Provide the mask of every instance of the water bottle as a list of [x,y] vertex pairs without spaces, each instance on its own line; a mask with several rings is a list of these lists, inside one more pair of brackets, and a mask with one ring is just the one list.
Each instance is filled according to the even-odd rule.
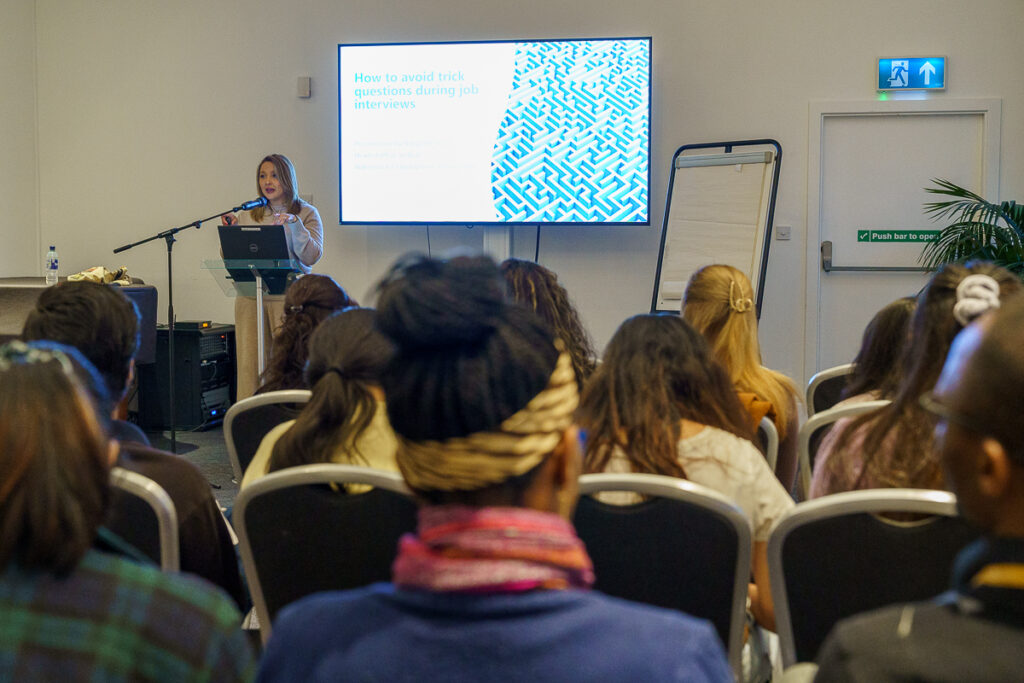
[[45,259],[45,281],[47,286],[53,285],[58,282],[58,255],[55,246],[51,245]]

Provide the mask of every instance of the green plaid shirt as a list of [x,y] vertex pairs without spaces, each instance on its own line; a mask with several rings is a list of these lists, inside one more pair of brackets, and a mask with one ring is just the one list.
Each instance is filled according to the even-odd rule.
[[191,576],[168,574],[104,553],[89,551],[71,574],[61,579],[42,572],[27,572],[11,565],[0,574],[0,681],[175,681],[248,681],[254,677],[255,663],[249,644],[239,626],[241,617],[229,599],[209,584]]

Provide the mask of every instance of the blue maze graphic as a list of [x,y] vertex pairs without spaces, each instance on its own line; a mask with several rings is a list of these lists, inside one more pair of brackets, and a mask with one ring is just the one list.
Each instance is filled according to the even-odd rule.
[[491,164],[491,185],[498,217],[509,222],[644,222],[648,221],[649,47],[647,41],[617,40],[612,41],[520,43],[517,47],[514,78],[508,106],[497,136]]

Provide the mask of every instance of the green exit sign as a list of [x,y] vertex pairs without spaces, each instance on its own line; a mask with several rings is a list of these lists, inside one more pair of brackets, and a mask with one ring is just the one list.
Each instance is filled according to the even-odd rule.
[[940,231],[938,230],[870,230],[862,229],[857,231],[857,242],[886,243],[917,243],[934,241],[937,237]]

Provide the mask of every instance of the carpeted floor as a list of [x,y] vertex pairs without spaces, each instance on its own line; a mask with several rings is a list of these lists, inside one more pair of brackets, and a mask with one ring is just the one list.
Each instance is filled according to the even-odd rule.
[[[225,508],[231,508],[238,491],[238,484],[232,481],[233,476],[221,425],[217,425],[201,431],[176,431],[176,451],[179,456],[195,464],[211,483],[215,497],[220,505]],[[154,447],[171,451],[170,431],[146,433]]]

